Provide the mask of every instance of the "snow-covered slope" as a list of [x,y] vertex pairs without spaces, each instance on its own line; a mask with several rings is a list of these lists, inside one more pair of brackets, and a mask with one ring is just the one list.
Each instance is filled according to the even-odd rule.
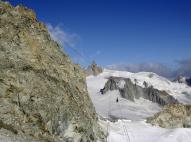
[[109,135],[107,141],[108,142],[191,142],[191,129],[187,128],[167,129],[162,128],[158,127],[155,127],[149,124],[144,121],[132,121],[124,120],[120,120],[116,122],[115,123],[111,122],[100,121],[100,124],[104,127],[109,130]]
[[179,102],[187,104],[191,104],[191,87],[187,86],[187,85],[175,82],[172,82],[169,80],[154,73],[148,72],[131,73],[129,72],[121,71],[107,70],[105,69],[103,73],[98,76],[95,77],[91,76],[87,77],[88,85],[90,80],[94,80],[98,85],[99,83],[99,89],[103,88],[104,85],[107,80],[106,78],[110,77],[111,76],[120,77],[129,78],[134,82],[136,81],[137,84],[143,87],[144,87],[143,83],[144,81],[148,83],[149,87],[151,85],[155,88],[162,91],[164,90],[165,91],[176,98]]
[[[130,101],[126,99],[124,99],[120,96],[119,91],[115,90],[116,91],[110,91],[103,95],[99,92],[101,88],[103,88],[107,80],[106,78],[110,76],[108,75],[112,75],[107,70],[98,76],[91,76],[87,77],[87,81],[88,91],[93,102],[96,108],[97,113],[103,117],[108,118],[112,117],[117,118],[121,118],[133,120],[142,120],[146,118],[147,117],[151,116],[155,113],[161,110],[161,109],[158,105],[158,104],[153,103],[150,101],[143,99],[135,100],[135,102]],[[116,101],[117,97],[119,100],[119,102],[117,104]],[[121,110],[124,113],[122,114],[121,115]],[[114,75],[113,73],[112,76]]]
[[[191,88],[186,85],[169,81],[168,79],[161,77],[156,74],[147,72],[133,73],[121,71],[104,70],[104,72],[97,76],[91,76],[87,77],[87,81],[88,91],[93,102],[95,106],[97,113],[101,116],[105,118],[119,118],[118,122],[110,122],[100,121],[101,125],[103,125],[109,131],[108,142],[128,142],[128,138],[132,142],[151,142],[155,141],[172,142],[191,142],[191,129],[176,129],[170,130],[152,126],[144,122],[144,118],[151,116],[157,112],[161,110],[161,107],[157,104],[147,100],[143,99],[139,99],[134,102],[121,98],[118,91],[110,91],[103,95],[99,92],[104,86],[107,81],[107,78],[111,76],[129,78],[134,82],[143,87],[144,87],[143,83],[146,82],[150,85],[159,90],[164,90],[171,95],[178,99],[178,101],[187,104],[191,104]],[[120,99],[118,103],[116,103],[116,98]]]

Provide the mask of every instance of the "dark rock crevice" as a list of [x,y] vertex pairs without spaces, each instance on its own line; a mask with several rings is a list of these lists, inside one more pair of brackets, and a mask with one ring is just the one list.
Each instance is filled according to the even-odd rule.
[[187,85],[191,87],[191,78],[187,78],[186,81]]
[[2,128],[12,132],[12,133],[17,134],[18,134],[18,131],[10,124],[6,124],[2,122],[4,121],[0,120],[0,129],[2,129]]

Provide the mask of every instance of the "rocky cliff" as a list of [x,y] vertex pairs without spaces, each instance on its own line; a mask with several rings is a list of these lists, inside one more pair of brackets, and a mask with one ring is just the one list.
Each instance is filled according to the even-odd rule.
[[157,125],[164,128],[191,128],[191,105],[176,104],[172,104],[164,107],[163,111],[160,112],[156,114],[152,117],[147,119],[147,122],[153,124],[153,125]]
[[88,95],[85,80],[85,75],[79,66],[72,63],[66,54],[63,53],[59,45],[51,39],[46,27],[43,23],[37,21],[35,14],[33,11],[22,6],[13,7],[9,4],[0,1],[0,138],[6,138],[10,141],[28,142],[32,141],[55,142],[60,141],[73,142],[85,142],[104,141],[104,136],[97,123],[97,118],[95,110]]
[[142,87],[138,85],[137,84],[132,82],[131,79],[127,78],[115,77],[110,77],[106,83],[103,89],[99,90],[104,94],[109,90],[119,90],[121,96],[129,100],[134,101],[135,97],[137,99],[141,97],[145,99],[150,100],[150,101],[158,103],[158,104],[163,106],[167,104],[171,104],[178,103],[178,101],[173,97],[164,91],[161,91],[156,89],[151,86],[148,86],[146,82],[143,83],[144,87]]

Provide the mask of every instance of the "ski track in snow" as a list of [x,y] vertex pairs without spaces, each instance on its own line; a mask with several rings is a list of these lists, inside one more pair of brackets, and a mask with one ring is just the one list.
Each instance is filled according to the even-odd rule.
[[[91,76],[87,77],[87,85],[90,96],[98,114],[99,115],[104,118],[110,119],[111,118],[118,118],[119,120],[115,122],[106,121],[100,120],[100,125],[106,130],[108,126],[109,132],[107,142],[129,142],[128,138],[132,142],[191,142],[191,129],[187,128],[170,129],[166,129],[151,125],[145,122],[146,118],[160,111],[161,109],[157,104],[147,100],[143,99],[139,99],[134,102],[129,101],[125,99],[121,98],[118,91],[108,91],[106,94],[102,95],[99,92],[100,89],[104,87],[108,77],[113,76],[119,77],[130,78],[134,82],[136,81],[137,85],[143,86],[143,82],[145,81],[150,85],[159,90],[164,90],[168,93],[176,98],[180,102],[187,104],[191,104],[191,88],[184,84],[176,83],[172,82],[165,78],[161,77],[154,73],[145,72],[135,73],[126,72],[122,71],[104,70],[104,72],[97,76]],[[116,98],[118,98],[120,102],[116,103]],[[122,87],[123,83],[119,85]]]

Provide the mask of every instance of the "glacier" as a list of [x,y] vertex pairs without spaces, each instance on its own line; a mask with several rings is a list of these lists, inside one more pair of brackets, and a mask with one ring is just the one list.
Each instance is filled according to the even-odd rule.
[[[100,124],[108,133],[107,141],[110,142],[157,142],[191,142],[191,129],[187,128],[183,128],[171,129],[161,128],[157,126],[153,126],[146,122],[146,118],[151,116],[158,112],[162,109],[158,104],[142,98],[137,99],[133,102],[128,100],[121,97],[118,90],[110,91],[103,95],[100,93],[100,89],[103,88],[109,77],[113,76],[116,77],[130,78],[132,82],[136,82],[140,86],[144,87],[143,85],[144,81],[148,83],[148,85],[153,87],[159,90],[167,92],[174,97],[180,102],[186,104],[191,104],[191,87],[176,82],[172,82],[169,80],[154,73],[148,72],[131,73],[124,71],[119,71],[104,69],[103,73],[96,76],[89,76],[86,78],[88,91],[91,99],[96,109],[96,111],[100,117]],[[123,81],[118,85],[123,88]],[[118,97],[118,103],[115,101]]]

